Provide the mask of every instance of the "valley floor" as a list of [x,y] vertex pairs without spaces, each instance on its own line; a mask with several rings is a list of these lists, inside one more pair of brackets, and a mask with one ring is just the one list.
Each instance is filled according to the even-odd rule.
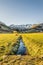
[[[0,65],[43,65],[43,33],[29,33],[23,34],[25,33],[21,34],[19,33],[16,33],[12,34],[0,34]],[[28,55],[15,55],[14,56],[13,51],[15,51],[19,48],[18,47],[17,45],[21,42],[19,42],[19,38],[21,38],[22,37],[23,42],[28,52]],[[11,55],[7,55],[6,56],[6,52],[8,54],[10,51]],[[15,47],[16,44],[16,49]]]

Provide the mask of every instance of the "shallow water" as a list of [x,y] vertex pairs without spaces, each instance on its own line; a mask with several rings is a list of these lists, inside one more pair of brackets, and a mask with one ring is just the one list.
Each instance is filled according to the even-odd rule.
[[26,53],[26,48],[22,40],[20,40],[20,45],[17,52],[17,55],[25,55]]

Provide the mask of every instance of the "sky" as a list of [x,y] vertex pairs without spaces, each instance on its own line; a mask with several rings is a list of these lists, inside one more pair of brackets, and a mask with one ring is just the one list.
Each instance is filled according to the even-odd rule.
[[17,25],[26,24],[30,24],[43,23],[43,0],[0,0],[0,21],[1,21],[8,25],[14,24]]

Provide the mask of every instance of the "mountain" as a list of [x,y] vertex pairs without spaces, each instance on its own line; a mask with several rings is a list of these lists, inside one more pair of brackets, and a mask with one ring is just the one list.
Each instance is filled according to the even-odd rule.
[[39,24],[33,24],[30,30],[28,31],[31,32],[43,32],[43,23]]
[[0,33],[10,33],[14,31],[25,33],[24,32],[30,33],[35,32],[43,32],[43,23],[39,24],[35,24],[31,25],[33,24],[20,25],[16,25],[12,24],[13,25],[8,26],[2,22],[0,20]]
[[21,25],[16,25],[12,24],[11,26],[10,24],[10,28],[13,30],[15,30],[20,32],[24,32],[31,28],[32,25],[31,24]]
[[12,32],[11,28],[2,22],[0,20],[0,33],[5,33]]
[[32,26],[32,24],[20,25],[13,25],[15,24],[10,25],[10,28],[13,30],[15,30],[19,32],[43,32],[43,23],[39,24],[33,24]]

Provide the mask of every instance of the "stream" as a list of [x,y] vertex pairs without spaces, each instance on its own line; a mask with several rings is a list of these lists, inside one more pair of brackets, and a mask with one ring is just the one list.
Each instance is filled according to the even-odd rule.
[[26,48],[21,38],[20,40],[20,45],[17,52],[17,55],[26,55]]

